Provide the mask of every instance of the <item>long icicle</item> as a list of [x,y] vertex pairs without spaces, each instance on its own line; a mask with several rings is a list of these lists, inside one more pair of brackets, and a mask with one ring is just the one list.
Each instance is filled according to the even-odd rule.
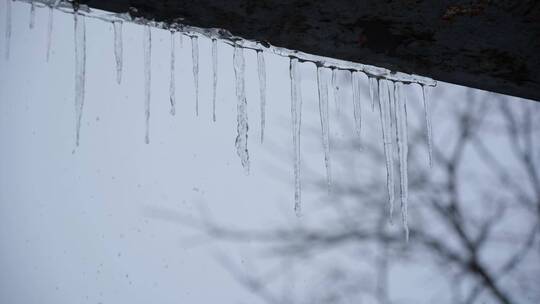
[[243,50],[241,47],[235,46],[234,51],[233,60],[236,84],[237,106],[237,136],[235,142],[237,153],[241,160],[241,162],[246,174],[249,174],[249,165],[248,138],[248,127],[247,104],[247,100],[245,94],[245,64]]
[[432,140],[432,126],[431,119],[430,104],[429,99],[427,95],[426,88],[424,85],[421,85],[422,91],[423,101],[426,130],[427,141],[429,158],[429,163],[430,169],[433,165]]
[[32,1],[30,5],[32,6],[30,6],[29,27],[31,29],[33,29],[35,25],[35,15],[36,9],[35,2]]
[[10,55],[10,50],[12,26],[12,9],[11,5],[12,0],[6,0],[6,22],[5,35],[6,45],[5,56],[6,60],[9,59]]
[[388,88],[388,81],[383,79],[384,80],[380,80],[379,89],[379,106],[381,127],[382,131],[384,152],[387,172],[387,189],[389,200],[389,216],[390,222],[392,222],[394,206],[394,175],[393,152],[393,145],[390,122],[391,118],[389,100],[388,96],[385,92]]
[[407,242],[409,239],[408,216],[408,209],[408,136],[407,119],[406,100],[402,90],[402,83],[396,82],[394,88],[395,97],[394,98],[394,107],[396,122],[396,138],[399,158],[400,186],[401,209],[403,225]]
[[218,75],[218,50],[217,39],[212,39],[212,70],[213,76],[212,107],[212,118],[215,123],[216,120],[216,97],[217,93]]
[[290,62],[291,95],[291,104],[292,126],[294,153],[294,168],[295,190],[295,200],[294,209],[297,216],[301,217],[301,190],[300,167],[301,163],[300,150],[300,144],[301,126],[302,106],[301,81],[300,74],[298,70],[298,59],[291,57]]
[[174,116],[176,113],[176,95],[175,90],[176,92],[175,73],[175,32],[171,30],[170,43],[170,83],[169,88],[170,110],[170,114]]
[[361,111],[360,90],[360,86],[359,82],[360,80],[358,76],[358,72],[351,72],[351,77],[353,92],[353,110],[355,125],[355,129],[358,137],[361,138],[361,124],[362,120],[361,115]]
[[192,36],[191,38],[192,50],[192,64],[195,92],[195,108],[196,116],[200,115],[199,114],[199,58],[198,37],[196,36]]
[[113,21],[114,37],[114,51],[115,55],[117,83],[121,84],[122,77],[123,63],[123,40],[122,36],[123,28],[123,21]]
[[319,108],[320,120],[321,124],[322,136],[322,140],[324,152],[327,185],[327,189],[329,193],[331,192],[332,180],[331,170],[330,151],[329,125],[328,96],[328,92],[327,83],[324,78],[324,71],[322,67],[317,66],[317,82],[318,86]]
[[75,102],[76,124],[76,146],[79,147],[80,137],[80,130],[84,104],[85,90],[85,78],[86,56],[86,42],[85,17],[75,12],[74,15],[75,53]]
[[144,76],[145,86],[144,84],[145,92],[145,143],[149,145],[150,139],[150,112],[151,90],[151,30],[150,26],[146,25],[144,29],[143,45],[144,59]]
[[262,144],[264,140],[264,133],[266,118],[266,66],[265,64],[264,53],[258,49],[257,54],[257,58],[258,74],[259,84],[260,106],[260,111],[261,119],[260,117],[261,139]]
[[54,18],[54,11],[53,7],[49,7],[48,22],[47,28],[46,45],[46,61],[48,62],[50,58],[51,47],[52,39],[53,26]]
[[340,109],[341,105],[339,99],[339,94],[338,75],[338,70],[334,68],[333,70],[332,68],[332,76],[331,83],[333,91],[335,105],[336,109],[336,112],[339,116],[340,112]]

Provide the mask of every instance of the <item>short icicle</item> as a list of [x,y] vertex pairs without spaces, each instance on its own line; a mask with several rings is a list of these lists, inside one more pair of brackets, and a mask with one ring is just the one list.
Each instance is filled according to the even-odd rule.
[[30,14],[29,19],[30,17],[29,24],[29,28],[32,29],[34,28],[35,24],[35,15],[36,9],[35,2],[32,1],[30,4]]
[[75,102],[76,124],[76,146],[79,147],[80,137],[80,130],[84,104],[85,90],[85,79],[86,57],[86,42],[85,17],[75,12],[74,15],[75,53]]
[[360,93],[360,80],[358,76],[358,72],[351,72],[351,77],[353,93],[353,110],[355,126],[355,129],[358,137],[361,138],[361,124],[362,120],[361,115],[361,100]]
[[331,83],[333,91],[335,105],[336,109],[336,112],[339,116],[340,112],[340,109],[341,105],[339,99],[339,94],[338,75],[338,70],[334,68],[333,70],[332,68],[332,76]]
[[50,58],[51,46],[52,41],[52,37],[54,17],[54,11],[53,7],[49,7],[48,22],[47,28],[46,45],[46,61],[48,62]]
[[250,162],[249,164],[248,139],[248,127],[247,104],[247,100],[245,94],[245,62],[242,48],[235,45],[234,50],[233,60],[235,76],[236,93],[237,97],[237,136],[235,142],[237,153],[240,158],[241,162],[246,174],[249,174],[249,170]]
[[196,36],[192,36],[191,38],[192,52],[192,68],[194,81],[195,93],[195,108],[196,116],[200,115],[199,114],[199,56],[198,37]]
[[10,50],[12,26],[12,0],[6,0],[6,19],[5,38],[6,42],[5,57],[7,59],[9,59],[10,55]]
[[169,90],[170,110],[170,114],[174,116],[176,113],[176,95],[175,90],[176,92],[175,73],[175,32],[171,30],[170,43],[170,79]]
[[144,29],[143,45],[144,59],[144,86],[145,94],[144,98],[145,102],[145,143],[149,145],[150,139],[150,112],[151,90],[151,30],[150,26],[146,25]]
[[409,239],[408,216],[408,141],[407,115],[406,104],[406,100],[402,90],[402,83],[396,81],[394,88],[395,95],[394,100],[394,107],[396,122],[396,137],[398,152],[400,179],[400,187],[401,209],[403,225],[407,243]]
[[213,38],[215,39],[212,39],[212,65],[213,81],[212,102],[212,118],[215,123],[216,120],[216,97],[217,93],[218,75],[218,50],[217,39]]
[[301,81],[300,74],[298,70],[299,61],[295,58],[291,58],[290,61],[291,96],[292,133],[294,152],[294,169],[295,191],[295,198],[294,209],[297,216],[301,217],[301,184],[300,171],[301,161],[300,144],[301,126],[302,106]]
[[257,58],[258,74],[259,84],[260,106],[260,111],[261,119],[260,117],[261,139],[262,144],[264,140],[264,133],[266,118],[266,67],[265,63],[264,54],[261,50],[257,50]]
[[426,88],[423,84],[422,86],[421,84],[423,101],[426,130],[427,141],[429,158],[429,163],[430,169],[433,165],[432,140],[432,126],[431,119],[430,104],[429,99],[427,95]]
[[120,84],[122,79],[123,61],[123,40],[122,36],[123,28],[123,21],[113,21],[114,37],[114,48],[116,67],[116,75],[117,83]]
[[390,123],[391,118],[389,97],[384,90],[388,90],[388,80],[380,80],[379,87],[379,104],[380,118],[382,134],[387,176],[387,189],[389,200],[389,220],[392,222],[394,206],[394,176],[393,143],[391,131],[392,131]]
[[377,78],[369,76],[369,90],[370,96],[372,113],[374,111],[375,107],[375,99],[377,99],[376,93],[377,95],[378,93],[378,84],[379,86],[378,80]]

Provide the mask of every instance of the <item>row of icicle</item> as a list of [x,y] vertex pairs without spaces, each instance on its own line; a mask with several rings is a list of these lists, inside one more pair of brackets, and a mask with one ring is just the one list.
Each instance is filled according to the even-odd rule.
[[[400,195],[402,219],[407,241],[409,237],[407,218],[408,189],[407,170],[408,146],[406,100],[403,90],[404,83],[367,75],[372,112],[378,102],[387,175],[387,188],[389,203],[389,218],[392,219],[394,210],[394,150],[396,145],[397,149],[400,177]],[[290,57],[291,105],[293,147],[294,151],[294,209],[297,215],[301,215],[301,169],[300,149],[302,106],[301,78],[299,70],[300,60],[295,57]],[[245,61],[242,47],[235,45],[233,57],[237,102],[237,134],[235,146],[245,172],[249,174],[248,128],[247,103],[245,92]],[[86,56],[86,40],[85,17],[75,10],[74,17],[75,49],[75,102],[76,124],[76,146],[79,146],[81,122],[84,104]],[[325,78],[324,67],[317,63],[316,74],[319,102],[319,108],[327,186],[330,193],[332,187],[330,133],[329,127],[328,82]],[[143,42],[145,83],[144,87],[145,123],[145,143],[150,143],[150,133],[149,126],[151,93],[150,89],[151,77],[151,60],[152,42],[150,25],[146,25],[144,29]],[[264,139],[266,96],[266,70],[263,50],[257,50],[257,67],[259,75],[261,143]],[[362,111],[360,95],[360,71],[351,71],[354,123],[355,133],[360,137],[362,125]],[[116,66],[116,78],[119,85],[122,80],[123,57],[122,36],[122,21],[114,21],[114,50]],[[198,117],[199,110],[199,61],[198,36],[191,35],[193,77],[195,89],[195,112]],[[170,75],[170,114],[175,116],[175,30],[171,30]],[[212,69],[213,77],[212,108],[212,119],[216,122],[216,100],[218,56],[217,39],[212,38]],[[429,165],[432,166],[432,134],[428,100],[425,85],[421,84],[429,155]],[[6,59],[10,57],[11,23],[11,0],[6,0]],[[59,4],[60,0],[56,0],[54,4],[49,7],[46,56],[48,62],[50,54],[53,25],[53,8]],[[334,97],[339,108],[337,77],[337,69],[333,67],[331,82]],[[35,26],[35,6],[32,1],[30,9],[30,29]],[[395,129],[395,142],[392,133]]]

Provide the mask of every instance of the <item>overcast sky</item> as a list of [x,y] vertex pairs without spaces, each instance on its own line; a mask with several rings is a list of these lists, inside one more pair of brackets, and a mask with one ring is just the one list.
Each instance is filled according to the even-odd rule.
[[[79,147],[75,148],[74,65],[73,16],[55,10],[51,58],[46,62],[47,9],[37,9],[34,30],[29,29],[29,5],[14,1],[10,60],[5,59],[6,40],[2,33],[0,42],[0,232],[0,303],[256,303],[260,300],[244,289],[218,261],[224,254],[249,271],[260,252],[250,244],[202,242],[188,226],[177,223],[184,217],[196,217],[204,213],[226,224],[256,229],[318,220],[313,214],[318,202],[328,200],[309,184],[303,188],[303,218],[294,215],[293,151],[291,130],[289,64],[288,59],[265,53],[268,89],[265,142],[260,142],[260,115],[256,55],[254,51],[245,50],[249,130],[250,175],[245,174],[235,150],[236,124],[236,101],[231,46],[219,42],[216,122],[212,122],[211,40],[199,39],[200,61],[199,117],[195,116],[195,106],[190,39],[184,35],[182,45],[177,34],[176,57],[176,116],[169,115],[169,74],[170,32],[152,28],[152,67],[150,144],[145,144],[142,26],[126,23],[123,28],[123,83],[116,84],[112,23],[86,18],[87,42],[86,90]],[[314,64],[302,64],[303,109],[301,150],[303,174],[324,178],[324,159],[320,136],[320,126]],[[445,132],[453,132],[444,123],[445,111],[464,100],[471,89],[440,83],[432,92],[435,145],[445,145]],[[335,100],[330,90],[331,137],[354,141],[351,95],[348,73],[339,75],[341,112],[337,113]],[[363,141],[381,143],[378,114],[369,110],[369,93],[365,81],[362,87]],[[418,86],[407,90],[410,126],[420,128],[423,123]],[[384,189],[385,167],[360,160],[350,165],[357,167],[360,175],[379,181]],[[421,288],[416,281],[407,279],[424,273],[396,273],[403,281],[392,289],[397,295]],[[429,299],[441,292],[442,287],[410,294],[407,298]],[[504,96],[514,107],[533,106],[532,102]],[[5,16],[0,15],[0,32],[5,33]],[[339,182],[341,167],[335,166],[333,176]],[[308,280],[297,284],[303,286],[318,287]],[[415,157],[428,158],[424,148]],[[5,12],[5,1],[1,1],[0,10]],[[474,94],[488,94],[474,89]]]

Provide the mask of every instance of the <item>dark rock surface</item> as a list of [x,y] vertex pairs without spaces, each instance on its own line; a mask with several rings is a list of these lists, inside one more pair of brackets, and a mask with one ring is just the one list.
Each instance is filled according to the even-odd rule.
[[81,0],[80,2],[95,8],[116,12],[131,12],[132,16],[138,16],[159,21],[173,22],[176,18],[185,24],[201,27],[213,27],[226,29],[235,35],[313,54],[369,64],[409,73],[413,73],[443,81],[531,99],[540,100],[540,2],[535,0],[526,1],[504,0],[453,1],[373,0],[360,1],[348,0],[317,1],[295,0],[134,0]]

